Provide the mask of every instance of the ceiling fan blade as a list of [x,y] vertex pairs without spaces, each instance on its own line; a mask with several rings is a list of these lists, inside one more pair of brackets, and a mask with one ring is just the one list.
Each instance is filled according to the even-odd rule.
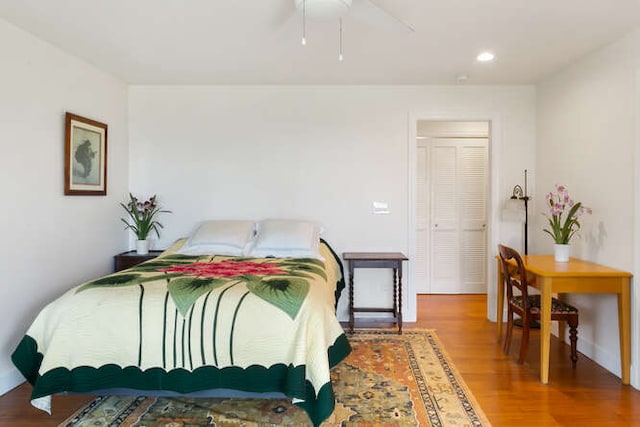
[[354,0],[352,5],[353,11],[352,15],[356,19],[360,20],[369,24],[369,25],[397,30],[399,27],[403,31],[412,33],[415,32],[415,28],[407,22],[401,19],[382,5],[373,0]]
[[296,13],[295,3],[291,0],[279,0],[279,5],[277,9],[272,15],[272,25],[275,27],[283,27]]

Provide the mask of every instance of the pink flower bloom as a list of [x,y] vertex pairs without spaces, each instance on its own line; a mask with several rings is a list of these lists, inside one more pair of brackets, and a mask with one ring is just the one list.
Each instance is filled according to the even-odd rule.
[[279,275],[286,272],[277,265],[264,263],[259,263],[248,261],[242,261],[222,260],[224,261],[214,263],[198,262],[185,265],[178,265],[162,269],[158,271],[173,273],[180,273],[188,276],[209,277],[231,277],[251,275]]
[[556,184],[556,193],[551,192],[546,195],[547,202],[549,203],[549,214],[547,217],[549,224],[549,228],[542,230],[553,237],[555,243],[568,243],[573,235],[577,233],[580,228],[580,223],[577,218],[581,215],[585,213],[591,214],[591,209],[582,205],[581,202],[576,202],[571,199],[567,188],[563,185]]

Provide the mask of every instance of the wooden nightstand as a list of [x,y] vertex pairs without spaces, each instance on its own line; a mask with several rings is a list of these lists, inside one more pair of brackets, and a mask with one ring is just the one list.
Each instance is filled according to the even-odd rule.
[[124,252],[114,256],[114,271],[117,272],[134,266],[143,262],[154,258],[160,255],[164,251],[158,250],[150,250],[148,254],[143,255],[137,254],[135,250]]
[[[353,333],[354,323],[354,312],[389,312],[393,314],[395,322],[398,326],[398,333],[402,335],[402,263],[408,259],[404,254],[397,252],[390,253],[384,252],[344,252],[343,259],[348,263],[349,279],[349,330]],[[393,308],[363,308],[354,307],[354,270],[359,267],[362,268],[393,268]]]

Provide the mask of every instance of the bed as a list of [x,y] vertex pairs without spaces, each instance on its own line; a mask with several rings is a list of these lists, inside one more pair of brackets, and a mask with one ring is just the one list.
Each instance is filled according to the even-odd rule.
[[50,396],[61,392],[86,393],[109,390],[133,390],[142,396],[168,393],[214,395],[231,391],[254,394],[284,394],[306,411],[315,426],[332,414],[334,402],[329,370],[350,353],[349,343],[335,315],[337,299],[344,286],[342,266],[333,249],[319,237],[319,227],[309,223],[273,220],[256,224],[216,221],[203,224],[193,236],[178,241],[158,257],[129,269],[76,286],[48,305],[39,313],[12,355],[13,363],[33,386],[32,405],[50,412]]

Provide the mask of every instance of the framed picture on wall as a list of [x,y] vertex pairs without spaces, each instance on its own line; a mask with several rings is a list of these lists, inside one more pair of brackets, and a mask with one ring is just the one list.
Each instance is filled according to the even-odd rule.
[[106,195],[107,185],[107,125],[102,123],[67,112],[65,116],[65,184],[64,195]]

